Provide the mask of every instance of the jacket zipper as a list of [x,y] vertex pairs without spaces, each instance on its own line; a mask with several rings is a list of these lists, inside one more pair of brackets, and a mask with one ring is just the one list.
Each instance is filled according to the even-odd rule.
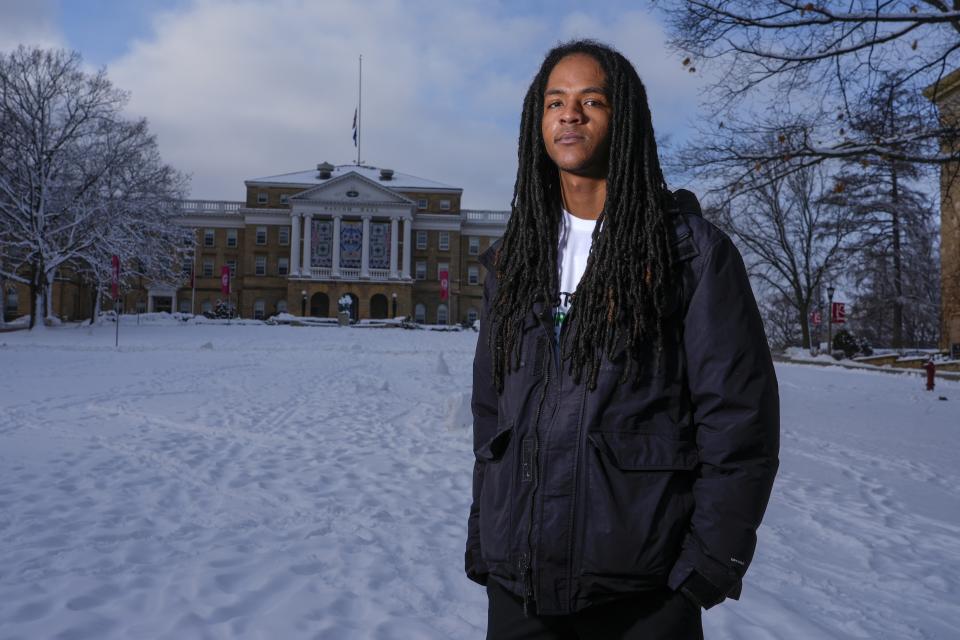
[[[535,469],[529,504],[529,513],[527,535],[527,552],[521,553],[518,567],[521,574],[521,581],[524,586],[523,608],[525,617],[528,617],[528,608],[530,596],[535,596],[532,573],[532,564],[531,559],[533,547],[532,543],[533,521],[535,516],[536,494],[540,483],[541,473],[541,466],[538,459],[539,449],[539,429],[543,406],[549,386],[550,378],[550,371],[549,360],[554,358],[548,348],[544,350],[543,358],[545,367],[543,388],[538,406],[533,433],[533,447],[532,458]],[[547,344],[553,343],[548,335]]]

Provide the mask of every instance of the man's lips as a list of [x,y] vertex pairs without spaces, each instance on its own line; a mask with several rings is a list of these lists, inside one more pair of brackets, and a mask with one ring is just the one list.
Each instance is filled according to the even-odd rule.
[[574,132],[564,132],[554,138],[554,142],[560,144],[573,144],[581,141],[585,139],[583,136]]

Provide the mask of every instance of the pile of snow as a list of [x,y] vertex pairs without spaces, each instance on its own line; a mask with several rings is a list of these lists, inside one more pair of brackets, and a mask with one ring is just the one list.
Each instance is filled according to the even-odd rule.
[[[326,331],[238,324],[151,324],[120,327],[121,349],[114,349],[114,325],[4,333],[0,423],[0,626],[3,638],[340,638],[469,639],[483,637],[486,620],[485,591],[463,577],[463,552],[473,464],[469,401],[476,332],[390,332],[347,327]],[[715,639],[952,639],[960,625],[960,470],[956,464],[958,381],[938,381],[936,394],[925,392],[921,379],[866,370],[778,363],[782,417],[782,464],[740,602],[727,602],[704,614],[705,637]]]

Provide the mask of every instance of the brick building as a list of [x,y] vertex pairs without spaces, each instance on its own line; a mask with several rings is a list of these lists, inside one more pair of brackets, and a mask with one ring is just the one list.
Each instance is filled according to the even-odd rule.
[[[124,310],[200,312],[212,310],[221,296],[220,273],[225,265],[231,272],[231,300],[244,318],[265,318],[280,312],[321,317],[335,317],[341,296],[352,298],[351,313],[356,319],[410,316],[420,322],[446,324],[475,320],[481,310],[483,274],[477,256],[504,233],[509,211],[461,210],[461,188],[385,169],[361,165],[334,165],[323,163],[313,170],[247,180],[245,201],[184,200],[177,222],[195,230],[194,247],[184,249],[181,282],[174,285],[143,284],[124,294]],[[89,297],[65,277],[56,283],[53,292],[54,314],[74,319],[90,313]],[[7,301],[16,307],[7,316],[29,313],[28,292],[15,288]],[[442,301],[440,272],[448,271],[448,297]],[[190,287],[190,273],[196,276]]]
[[[954,163],[941,166],[941,315],[940,348],[960,353],[960,167]],[[933,87],[926,89],[924,94],[936,103],[942,119],[955,122],[960,121],[960,68],[941,80],[934,95]],[[942,140],[941,144],[946,152],[960,143],[956,140]]]

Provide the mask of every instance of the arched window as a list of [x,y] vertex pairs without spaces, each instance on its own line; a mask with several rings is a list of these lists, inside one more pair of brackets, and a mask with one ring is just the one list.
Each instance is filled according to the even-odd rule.
[[444,325],[448,324],[448,312],[446,304],[440,304],[437,309],[437,324]]
[[213,306],[211,300],[204,300],[201,305],[201,313],[209,313],[213,311]]
[[254,303],[254,319],[260,320],[264,319],[265,311],[265,301],[262,299],[256,299]]
[[287,302],[285,299],[277,300],[276,307],[277,313],[287,313]]
[[414,320],[418,323],[425,323],[426,317],[426,307],[422,304],[417,304],[415,307]]
[[478,318],[478,311],[472,307],[468,309],[467,315],[467,319],[470,324],[473,324]]
[[179,301],[179,309],[180,313],[188,314],[191,313],[191,301],[185,299]]

